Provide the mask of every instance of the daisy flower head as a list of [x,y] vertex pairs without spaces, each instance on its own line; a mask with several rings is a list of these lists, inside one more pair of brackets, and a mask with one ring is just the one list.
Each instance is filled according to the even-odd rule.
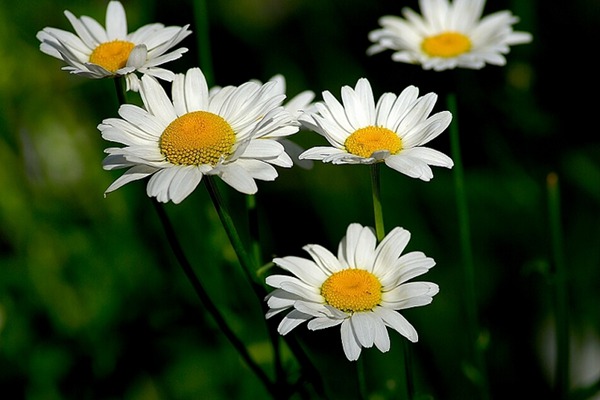
[[285,97],[277,92],[273,82],[264,83],[247,82],[239,86],[226,86],[210,95],[205,78],[199,68],[191,68],[184,74],[176,74],[172,86],[172,101],[156,78],[146,75],[141,78],[140,93],[144,107],[124,103],[119,109],[119,118],[105,119],[98,127],[104,139],[122,144],[126,147],[105,149],[108,155],[103,162],[104,170],[128,168],[105,192],[111,192],[132,181],[148,177],[147,194],[161,202],[180,203],[194,190],[205,175],[215,175],[240,192],[251,195],[257,192],[256,180],[273,181],[278,175],[274,166],[291,167],[293,163],[278,140],[298,131],[299,125],[281,105]]
[[417,251],[401,255],[410,239],[410,232],[397,226],[378,244],[374,229],[355,223],[348,225],[346,235],[339,244],[337,256],[320,245],[308,245],[303,248],[312,259],[290,256],[273,259],[274,263],[293,275],[272,275],[266,278],[266,283],[275,288],[266,298],[269,309],[265,317],[270,318],[278,313],[290,310],[278,325],[278,332],[283,336],[305,321],[309,330],[318,330],[340,325],[342,346],[346,357],[351,361],[358,360],[362,348],[369,348],[375,345],[382,353],[390,350],[390,339],[386,328],[392,328],[412,342],[419,340],[416,330],[398,311],[431,303],[433,296],[439,292],[439,286],[430,282],[406,282],[423,274],[435,265],[434,260]]
[[125,76],[128,90],[139,91],[139,79],[135,73],[148,74],[169,81],[173,81],[174,73],[158,66],[181,57],[188,49],[182,47],[167,53],[192,32],[188,30],[189,24],[182,27],[173,26],[167,27],[159,23],[148,24],[131,33],[128,33],[126,14],[120,1],[110,1],[107,6],[105,27],[95,20],[87,16],[77,18],[68,10],[64,12],[76,33],[55,28],[47,27],[37,33],[37,37],[40,42],[40,51],[68,63],[63,69],[89,78],[97,78]]
[[509,53],[511,45],[529,43],[532,39],[531,33],[514,31],[512,26],[520,20],[507,10],[492,13],[481,18],[486,0],[419,0],[422,16],[406,6],[402,11],[404,18],[396,16],[383,16],[379,21],[381,28],[370,32],[368,36],[373,43],[367,50],[367,54],[371,55],[387,50],[393,50],[392,60],[412,64],[421,64],[423,69],[439,71],[457,68],[481,69],[487,64],[503,66],[506,62],[504,55]]
[[430,116],[438,96],[433,92],[419,97],[419,90],[414,86],[409,86],[398,95],[389,92],[382,95],[376,104],[369,81],[365,78],[360,78],[355,87],[344,86],[341,90],[342,104],[328,91],[323,91],[323,101],[315,104],[315,112],[304,113],[300,118],[301,123],[325,137],[331,146],[319,146],[309,149],[300,155],[301,159],[310,159],[337,164],[370,164],[383,162],[389,167],[411,177],[429,181],[433,176],[430,165],[452,168],[454,162],[446,155],[436,150],[422,146],[444,131],[450,123],[452,117],[450,111],[442,111]]

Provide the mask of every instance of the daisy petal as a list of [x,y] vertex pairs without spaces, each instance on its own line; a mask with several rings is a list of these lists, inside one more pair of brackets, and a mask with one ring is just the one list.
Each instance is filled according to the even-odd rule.
[[285,335],[299,325],[311,318],[312,316],[302,313],[296,310],[292,310],[285,316],[278,326],[278,331],[281,335]]
[[388,326],[395,330],[408,339],[412,342],[418,342],[418,335],[415,329],[401,314],[397,312],[384,307],[378,307],[375,312],[384,322]]
[[355,361],[359,358],[361,351],[361,347],[355,335],[349,320],[345,320],[341,325],[341,337],[343,349],[346,356],[349,361]]

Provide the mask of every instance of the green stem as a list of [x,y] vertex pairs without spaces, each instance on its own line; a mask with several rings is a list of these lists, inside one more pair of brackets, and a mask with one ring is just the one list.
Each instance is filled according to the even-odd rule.
[[263,266],[259,234],[259,219],[257,206],[256,195],[247,195],[246,198],[246,206],[248,215],[249,229],[251,245],[251,254],[253,259],[256,266]]
[[211,314],[217,325],[227,338],[232,344],[249,367],[256,375],[272,395],[276,396],[276,391],[274,386],[261,368],[252,359],[245,346],[230,328],[218,309],[214,304],[195,273],[186,256],[177,238],[176,233],[172,226],[166,212],[156,199],[152,197],[152,202],[158,215],[170,245],[176,257],[186,276],[192,285],[197,295],[207,311]]
[[[248,221],[250,237],[250,246],[251,256],[254,260],[254,265],[262,267],[254,272],[258,277],[263,265],[260,242],[259,227],[259,219],[257,205],[257,195],[248,195],[246,198],[246,206],[248,217]],[[285,382],[286,379],[281,357],[280,335],[277,332],[275,327],[271,327],[268,330],[269,337],[273,350],[274,367],[275,371],[276,382]]]
[[371,174],[371,183],[373,203],[374,215],[376,234],[378,242],[381,242],[385,236],[385,232],[383,214],[380,193],[380,163],[371,164],[370,170]]
[[547,177],[548,207],[553,255],[554,275],[553,285],[554,289],[555,322],[556,326],[556,346],[557,354],[555,370],[555,384],[556,398],[566,399],[569,392],[569,337],[567,272],[564,259],[560,206],[560,195],[558,177],[555,173],[550,173]]
[[[381,242],[384,238],[386,234],[384,226],[384,222],[381,198],[380,169],[380,163],[371,164],[370,173],[371,171],[371,183],[373,203],[375,226],[376,234],[378,242]],[[412,369],[411,349],[406,341],[405,342],[402,349],[404,362],[404,372],[406,380],[406,384],[405,386],[408,400],[413,399],[414,395],[414,387]]]
[[481,398],[486,399],[490,398],[487,374],[484,359],[483,348],[479,341],[480,329],[478,321],[477,298],[475,288],[475,275],[468,208],[459,136],[457,104],[456,96],[451,92],[447,97],[447,106],[453,117],[450,127],[451,153],[454,164],[453,170],[458,219],[460,244],[465,285],[465,299],[467,322],[467,333],[472,352],[473,363],[476,373],[473,378],[481,393]]
[[256,272],[257,267],[253,259],[246,250],[233,221],[220,193],[217,185],[212,176],[207,175],[202,179],[205,181],[207,189],[231,244],[242,266],[243,271],[260,298],[265,296],[264,287],[258,284]]
[[198,46],[197,47],[199,55],[199,65],[203,72],[209,87],[214,86],[214,74],[212,66],[212,60],[209,33],[209,27],[208,8],[205,0],[193,0],[193,7],[195,23],[195,28]]
[[[228,211],[220,193],[217,185],[212,176],[205,176],[204,178],[208,192],[211,198],[232,246],[237,255],[243,270],[250,283],[264,310],[266,306],[263,300],[267,294],[266,288],[257,282],[257,270],[254,261],[246,251],[243,243],[238,233],[234,223]],[[293,337],[289,336],[283,336],[284,340],[298,361],[304,374],[309,377],[314,387],[319,393],[324,393],[318,372],[314,367],[306,355],[301,347]],[[278,380],[278,384],[282,391],[286,389],[287,383],[282,380]],[[273,330],[269,329],[270,333]]]
[[115,88],[116,93],[119,106],[127,103],[127,98],[126,87],[125,78],[121,76],[118,76],[113,79],[114,80]]
[[414,387],[414,383],[412,359],[412,352],[411,343],[407,339],[403,338],[403,347],[404,365],[406,377],[406,390],[408,394],[408,399],[410,400],[414,399],[414,394],[415,392]]
[[368,399],[367,386],[365,374],[364,357],[357,359],[356,365],[358,385],[359,397],[360,400],[364,400]]

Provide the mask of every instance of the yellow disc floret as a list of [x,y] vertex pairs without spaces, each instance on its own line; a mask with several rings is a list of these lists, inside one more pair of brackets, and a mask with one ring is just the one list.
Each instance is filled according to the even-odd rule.
[[381,284],[378,278],[370,272],[362,269],[345,269],[333,274],[325,281],[321,287],[321,294],[329,305],[345,312],[358,312],[371,310],[381,302]]
[[132,42],[118,40],[102,43],[95,48],[89,58],[89,62],[96,64],[113,73],[126,66],[130,53],[135,46]]
[[374,152],[384,150],[388,151],[392,154],[398,153],[402,148],[402,142],[400,137],[394,132],[389,129],[383,127],[369,126],[364,128],[359,129],[350,135],[346,140],[344,144],[347,151],[352,154],[362,157],[367,158],[371,157]]
[[455,57],[470,51],[472,45],[470,38],[461,33],[455,32],[447,32],[425,38],[422,43],[422,50],[431,57],[437,57],[448,58]]
[[195,111],[182,115],[169,124],[162,134],[159,143],[161,152],[171,164],[180,165],[197,165],[208,164],[214,166],[223,158],[230,154],[235,141],[235,134],[228,122],[218,115],[204,111]]

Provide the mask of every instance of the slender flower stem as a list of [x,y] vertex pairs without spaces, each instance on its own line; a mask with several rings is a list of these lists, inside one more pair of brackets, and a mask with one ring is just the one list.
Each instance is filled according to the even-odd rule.
[[[250,250],[255,266],[261,266],[254,272],[258,276],[263,265],[259,231],[259,219],[257,205],[257,195],[246,195],[246,207],[247,211],[250,237]],[[285,382],[286,379],[281,357],[280,335],[277,332],[275,327],[269,326],[268,332],[273,350],[274,367],[276,382]]]
[[447,97],[447,106],[453,117],[450,127],[451,153],[452,152],[455,192],[458,216],[459,233],[463,272],[465,284],[465,301],[467,321],[467,329],[469,343],[472,348],[473,367],[476,372],[475,383],[480,391],[482,399],[489,399],[489,389],[482,345],[479,340],[480,330],[478,319],[477,300],[475,289],[475,275],[468,208],[467,202],[459,136],[457,102],[455,94],[451,93]]
[[356,363],[358,390],[359,400],[365,400],[369,398],[367,391],[367,387],[365,373],[364,368],[365,370],[364,360],[363,358],[359,358]]
[[263,266],[259,234],[259,221],[256,197],[256,195],[247,195],[246,198],[246,206],[248,217],[251,246],[250,252],[256,266]]
[[220,193],[217,185],[212,176],[207,175],[202,179],[205,181],[207,189],[224,228],[232,246],[239,260],[245,274],[249,281],[256,290],[260,290],[257,293],[261,298],[265,293],[257,288],[258,283],[256,273],[257,267],[253,259],[246,250],[233,221],[228,211]]
[[553,279],[555,316],[556,332],[556,346],[555,385],[556,398],[565,399],[568,397],[569,389],[569,332],[568,309],[568,280],[564,257],[560,207],[560,196],[558,176],[554,173],[549,173],[547,177],[548,209],[549,213],[551,239],[553,255],[554,274]]
[[214,76],[209,35],[209,26],[208,9],[206,0],[193,0],[193,7],[195,23],[195,28],[197,40],[197,46],[199,57],[199,65],[202,70],[207,82],[210,87],[214,85]]
[[410,400],[414,399],[414,395],[415,391],[414,386],[414,381],[412,363],[412,354],[411,343],[407,339],[403,339],[403,349],[404,365],[406,376],[406,390],[408,394],[408,399]]
[[[209,194],[234,249],[243,268],[245,274],[252,286],[263,308],[266,307],[263,300],[267,294],[265,287],[257,282],[256,266],[253,259],[246,250],[233,221],[228,211],[216,184],[211,176],[204,177]],[[314,367],[300,346],[293,337],[284,336],[284,339],[292,352],[298,361],[303,371],[310,380],[314,388],[320,393],[324,393],[318,372]],[[282,392],[286,389],[287,383],[280,380],[277,380],[278,386]]]
[[119,106],[127,103],[127,96],[125,84],[125,80],[122,76],[118,76],[113,79],[114,80],[115,88],[116,93]]
[[379,243],[385,236],[385,232],[383,214],[381,201],[380,194],[380,163],[371,164],[370,170],[371,174],[371,183],[373,202],[374,215],[376,234]]
[[214,304],[198,278],[183,251],[167,214],[162,205],[157,202],[155,198],[152,198],[152,202],[158,215],[170,245],[176,257],[186,276],[192,285],[198,297],[206,309],[211,315],[217,324],[219,328],[235,348],[247,364],[249,368],[253,371],[271,394],[275,395],[276,391],[274,386],[261,368],[252,359],[245,346],[230,328],[218,309]]
[[[382,241],[386,235],[384,226],[384,222],[380,191],[380,163],[371,164],[370,170],[371,174],[371,183],[373,203],[376,235],[378,242]],[[408,342],[405,340],[403,347],[404,370],[406,381],[406,387],[407,399],[410,400],[414,398],[414,387],[412,369],[412,364],[411,349]],[[360,368],[358,372],[361,373],[365,368]],[[364,382],[364,377],[361,378]]]

